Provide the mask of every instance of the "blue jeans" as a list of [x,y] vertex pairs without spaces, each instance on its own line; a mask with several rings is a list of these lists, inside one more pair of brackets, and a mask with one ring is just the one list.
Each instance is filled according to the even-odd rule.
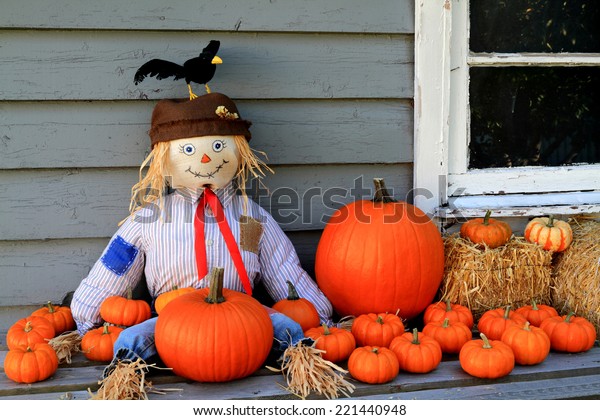
[[[155,317],[141,323],[127,328],[122,331],[118,337],[114,345],[114,359],[104,372],[105,375],[110,372],[116,364],[118,360],[127,360],[134,361],[140,358],[147,363],[158,358],[158,353],[155,344],[154,336],[155,326],[158,318]],[[281,355],[288,346],[296,344],[302,340],[312,345],[312,340],[304,337],[304,334],[299,324],[288,317],[280,313],[273,313],[269,315],[274,329],[274,341],[272,351],[276,354]]]

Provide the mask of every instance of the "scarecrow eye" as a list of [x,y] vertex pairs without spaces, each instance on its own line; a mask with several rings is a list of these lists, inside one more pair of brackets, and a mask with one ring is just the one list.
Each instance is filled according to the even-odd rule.
[[193,155],[195,152],[195,146],[191,144],[185,144],[184,146],[180,146],[180,151],[185,154],[189,156]]
[[221,140],[215,140],[212,145],[213,151],[218,152],[220,152],[226,147],[225,143]]

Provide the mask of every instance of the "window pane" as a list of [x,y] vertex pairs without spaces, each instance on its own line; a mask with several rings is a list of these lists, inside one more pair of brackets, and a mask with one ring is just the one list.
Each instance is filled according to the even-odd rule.
[[600,163],[600,68],[592,67],[566,68],[548,67],[529,68],[521,67],[503,67],[499,68],[471,68],[470,89],[471,131],[470,136],[470,168],[506,167],[538,165],[549,166],[578,163]]
[[600,2],[596,0],[472,0],[469,5],[470,9],[470,49],[474,52],[538,52],[542,53],[575,52],[600,52]]

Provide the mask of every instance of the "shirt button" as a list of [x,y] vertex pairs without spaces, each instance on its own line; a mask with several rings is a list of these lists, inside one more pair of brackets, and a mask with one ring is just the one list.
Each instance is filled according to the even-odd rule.
[[213,244],[213,240],[211,239],[207,239],[206,241],[206,245],[208,246],[212,246]]

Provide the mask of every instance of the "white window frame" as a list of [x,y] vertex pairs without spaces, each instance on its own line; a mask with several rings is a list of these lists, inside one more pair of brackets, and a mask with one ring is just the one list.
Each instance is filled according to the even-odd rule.
[[469,85],[469,68],[476,66],[527,66],[532,63],[539,66],[567,65],[588,66],[600,66],[600,54],[585,54],[563,53],[557,54],[525,53],[471,54],[468,49],[468,0],[415,0],[415,75],[414,204],[434,218],[481,217],[487,209],[493,209],[495,217],[536,216],[543,214],[572,214],[600,212],[600,164],[553,167],[523,167],[468,170]]

